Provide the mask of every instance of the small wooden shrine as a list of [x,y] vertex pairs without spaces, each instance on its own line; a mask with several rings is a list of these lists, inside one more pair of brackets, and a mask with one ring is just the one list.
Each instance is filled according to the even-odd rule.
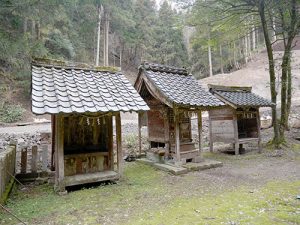
[[212,85],[208,85],[210,92],[216,97],[225,103],[228,107],[220,109],[213,109],[209,111],[210,148],[210,151],[213,151],[213,142],[233,143],[235,154],[239,154],[239,150],[243,148],[243,144],[253,142],[257,142],[259,151],[261,151],[260,119],[259,108],[262,107],[272,107],[274,104],[268,100],[254,94],[251,87],[232,87]]
[[[198,81],[183,68],[179,68],[157,64],[145,63],[140,66],[138,76],[134,86],[151,109],[145,114],[139,113],[139,135],[142,125],[148,126],[148,139],[150,148],[146,153],[148,158],[159,162],[169,160],[172,162],[178,162],[182,163],[191,162],[198,162],[202,160],[201,155],[202,117],[200,112],[224,105],[221,101],[216,98],[210,93],[202,89],[198,83]],[[198,117],[199,146],[196,147],[192,137],[191,126],[191,117],[195,115]],[[140,150],[141,148],[141,140],[140,142]]]
[[[38,63],[32,63],[32,112],[38,115],[45,114],[51,114],[52,122],[52,151],[56,174],[55,181],[58,190],[63,191],[66,186],[70,186],[101,181],[118,179],[122,172],[121,118],[119,112],[138,112],[150,109],[122,73],[114,71],[97,69],[93,67],[81,68],[74,66],[65,66],[49,65]],[[115,117],[116,138],[114,141],[113,123]],[[116,149],[114,149],[114,142],[116,143]]]

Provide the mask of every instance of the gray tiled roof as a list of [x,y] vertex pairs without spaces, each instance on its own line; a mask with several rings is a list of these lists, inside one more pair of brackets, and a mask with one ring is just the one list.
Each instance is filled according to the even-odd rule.
[[223,90],[220,88],[215,89],[215,91],[212,87],[211,92],[215,94],[216,97],[220,97],[234,105],[238,107],[245,107],[249,106],[254,107],[270,107],[274,105],[271,101],[270,101],[251,92],[251,88],[246,89],[241,87],[241,90],[236,87],[233,88],[233,90],[230,90],[230,87],[225,87],[224,86],[225,90]]
[[197,81],[192,75],[188,74],[187,70],[183,68],[179,68],[173,67],[157,64],[152,64],[146,63],[140,66],[144,69],[145,75],[164,96],[170,101],[178,105],[182,105],[190,107],[213,107],[225,105],[220,100],[215,97],[210,93],[206,91],[199,85]]
[[121,72],[107,72],[94,70],[56,67],[45,65],[32,65],[32,111],[36,114],[43,114],[47,113],[51,114],[64,113],[70,113],[74,112],[78,113],[89,112],[99,112],[134,111],[138,111],[149,110],[148,106]]

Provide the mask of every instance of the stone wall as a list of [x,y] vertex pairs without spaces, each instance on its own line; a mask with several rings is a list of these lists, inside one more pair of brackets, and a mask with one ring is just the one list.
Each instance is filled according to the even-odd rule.
[[7,200],[8,196],[9,193],[13,185],[14,180],[13,176],[15,175],[16,147],[15,145],[8,145],[5,151],[0,152],[0,202],[1,204],[5,202]]

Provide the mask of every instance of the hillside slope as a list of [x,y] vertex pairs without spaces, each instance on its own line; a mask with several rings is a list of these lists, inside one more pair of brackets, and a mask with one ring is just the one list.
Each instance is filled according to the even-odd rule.
[[[240,70],[227,74],[220,74],[210,77],[199,80],[199,83],[205,88],[207,88],[207,84],[223,85],[236,86],[253,86],[253,92],[266,98],[270,99],[269,79],[268,64],[267,54],[264,51],[255,55],[251,61]],[[299,69],[300,61],[300,50],[295,50],[293,53],[292,71],[293,77],[293,94],[292,101],[294,106],[300,106],[300,67]],[[282,52],[276,52],[276,59],[279,59],[279,57],[282,57]],[[276,71],[280,75],[280,66],[277,61]],[[280,101],[276,102],[279,106]]]

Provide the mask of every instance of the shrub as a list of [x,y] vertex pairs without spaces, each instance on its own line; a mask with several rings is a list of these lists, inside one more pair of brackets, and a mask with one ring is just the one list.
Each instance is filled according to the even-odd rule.
[[0,106],[0,120],[1,122],[10,123],[19,121],[22,117],[23,114],[25,110],[19,105],[3,104],[5,105]]

